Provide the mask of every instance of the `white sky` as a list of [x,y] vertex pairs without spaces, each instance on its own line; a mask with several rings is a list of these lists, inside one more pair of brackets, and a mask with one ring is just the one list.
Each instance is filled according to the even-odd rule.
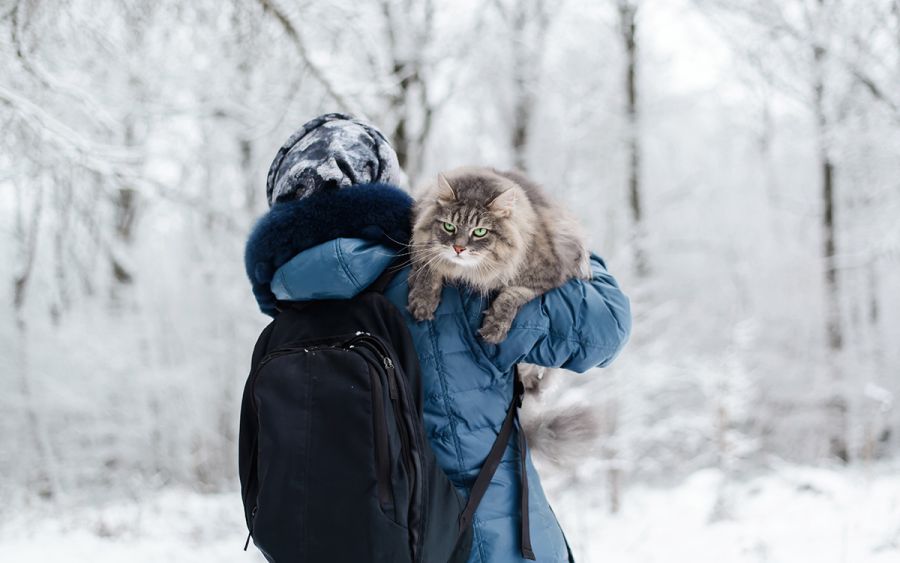
[[734,63],[733,56],[729,46],[712,27],[705,17],[697,12],[689,0],[650,0],[642,9],[640,24],[641,39],[648,48],[643,55],[653,60],[653,68],[664,72],[668,83],[666,89],[670,93],[680,95],[716,89],[721,96],[739,98],[742,90],[732,70]]

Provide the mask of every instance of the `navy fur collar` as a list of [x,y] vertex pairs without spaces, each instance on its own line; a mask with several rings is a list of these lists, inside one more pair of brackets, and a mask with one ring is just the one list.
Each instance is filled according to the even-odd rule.
[[396,248],[404,246],[410,238],[411,218],[413,199],[399,188],[386,184],[363,184],[334,190],[321,191],[302,199],[276,204],[257,223],[250,234],[245,251],[245,267],[253,287],[253,292],[261,310],[271,316],[277,315],[275,295],[271,291],[270,284],[278,268],[302,251],[335,238],[352,237],[374,240]]

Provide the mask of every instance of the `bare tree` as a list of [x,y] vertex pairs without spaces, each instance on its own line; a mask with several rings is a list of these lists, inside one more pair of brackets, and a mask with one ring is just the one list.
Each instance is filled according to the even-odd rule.
[[619,30],[625,57],[624,88],[625,98],[627,169],[627,184],[629,208],[632,222],[632,247],[635,273],[640,277],[647,277],[649,270],[645,247],[645,224],[641,180],[641,146],[638,75],[639,67],[639,54],[637,18],[640,4],[638,0],[617,0],[617,5],[619,20]]
[[[831,454],[844,462],[849,461],[849,450],[847,442],[848,406],[842,383],[843,371],[840,365],[840,354],[844,341],[841,317],[841,300],[838,273],[835,258],[837,247],[835,165],[829,140],[830,124],[826,103],[827,99],[825,68],[827,52],[820,42],[813,40],[812,45],[812,109],[814,117],[821,186],[820,190],[822,211],[822,256],[824,267],[826,334],[833,390],[828,402],[828,410],[831,418],[829,444]],[[806,12],[810,37],[821,37],[825,23],[825,0],[816,0],[815,7]]]
[[312,58],[301,31],[297,25],[293,22],[288,13],[278,4],[277,0],[256,0],[262,9],[277,21],[294,45],[299,56],[305,67],[325,91],[329,98],[337,105],[340,110],[353,112],[357,111],[356,104],[343,95],[328,77],[325,72]]
[[[879,310],[879,293],[868,290],[872,285],[866,274],[852,275],[852,268],[865,268],[878,253],[878,241],[852,237],[852,222],[879,220],[870,208],[865,219],[860,216],[866,209],[852,209],[859,190],[854,184],[854,171],[861,165],[850,156],[855,147],[849,140],[854,127],[868,129],[854,122],[864,115],[878,123],[890,135],[889,123],[897,123],[899,106],[895,88],[888,87],[900,77],[900,51],[877,47],[897,43],[898,12],[894,0],[874,0],[862,12],[856,4],[826,0],[744,3],[727,0],[695,0],[725,30],[723,34],[772,86],[808,109],[813,129],[812,139],[816,157],[820,244],[817,253],[822,265],[824,358],[829,387],[824,410],[829,424],[828,450],[835,459],[846,461],[853,455],[849,436],[854,387],[846,362],[851,348],[863,346],[864,339],[853,339],[853,326],[844,321],[846,316],[858,316],[853,295],[870,293],[869,310]],[[852,252],[871,257],[850,265],[838,256]]]
[[528,151],[541,76],[543,55],[546,48],[546,40],[554,8],[559,8],[544,0],[530,0],[507,2],[496,0],[495,4],[507,29],[509,39],[511,61],[510,68],[512,84],[512,97],[509,133],[509,140],[512,151],[513,165],[524,172],[529,172]]
[[39,185],[33,196],[29,211],[24,185],[17,185],[16,190],[17,202],[16,209],[15,232],[19,247],[20,266],[13,280],[13,296],[15,331],[17,338],[17,363],[22,407],[25,414],[25,424],[35,455],[33,466],[33,474],[29,476],[30,485],[38,490],[43,498],[54,499],[61,493],[58,470],[52,445],[48,436],[44,419],[39,412],[38,400],[33,390],[33,372],[30,367],[29,354],[29,333],[25,306],[27,293],[34,271],[36,254],[38,250],[42,218],[44,214],[44,187]]
[[431,98],[428,75],[430,67],[425,58],[434,37],[435,6],[433,0],[418,2],[410,0],[380,0],[380,8],[386,36],[389,79],[387,118],[389,124],[388,135],[397,154],[399,163],[406,173],[412,184],[416,184],[420,172],[422,155],[432,126],[436,105]]

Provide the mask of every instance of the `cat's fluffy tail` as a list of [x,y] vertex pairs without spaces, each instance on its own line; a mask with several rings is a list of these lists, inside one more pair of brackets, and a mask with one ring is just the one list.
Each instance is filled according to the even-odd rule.
[[585,406],[554,407],[549,408],[538,402],[526,400],[520,413],[520,423],[525,433],[530,449],[541,457],[557,465],[568,465],[585,457],[595,449],[599,433],[599,423],[594,411]]

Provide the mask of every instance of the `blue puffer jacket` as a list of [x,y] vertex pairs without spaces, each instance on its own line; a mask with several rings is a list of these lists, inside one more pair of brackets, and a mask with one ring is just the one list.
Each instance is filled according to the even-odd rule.
[[[630,334],[629,303],[599,257],[592,257],[593,280],[573,281],[525,305],[520,311],[505,341],[497,346],[486,343],[476,335],[489,299],[467,290],[446,286],[433,321],[417,322],[406,312],[409,268],[399,271],[384,294],[405,314],[422,366],[426,431],[440,465],[462,493],[467,494],[501,426],[511,396],[513,366],[520,361],[581,372],[611,362]],[[266,290],[283,300],[341,299],[353,297],[375,279],[392,260],[397,250],[377,241],[340,236],[301,251],[274,271]],[[474,524],[475,537],[470,563],[518,563],[523,561],[519,549],[519,498],[518,453],[514,439],[510,441],[498,470],[476,514]],[[533,547],[539,562],[568,562],[565,540],[542,489],[538,475],[528,459],[530,525]]]

